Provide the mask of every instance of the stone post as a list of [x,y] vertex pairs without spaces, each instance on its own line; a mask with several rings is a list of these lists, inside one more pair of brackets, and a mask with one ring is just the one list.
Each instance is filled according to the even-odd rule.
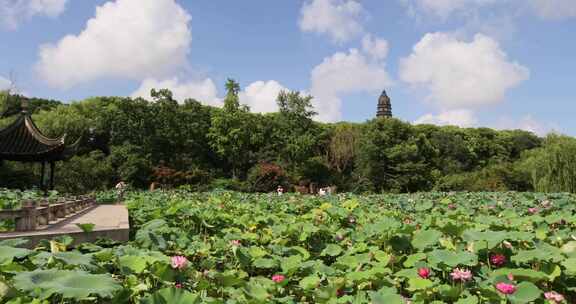
[[16,219],[16,231],[31,231],[36,230],[37,226],[37,220],[36,207],[33,201],[24,201],[21,209],[22,213],[21,217]]

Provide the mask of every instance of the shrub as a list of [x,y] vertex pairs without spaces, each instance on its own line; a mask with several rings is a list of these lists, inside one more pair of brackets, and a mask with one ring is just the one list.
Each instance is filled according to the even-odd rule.
[[251,191],[256,192],[268,192],[275,191],[279,185],[280,185],[287,189],[289,182],[284,170],[279,166],[275,164],[269,163],[259,163],[250,170],[249,172],[247,181],[250,187]]
[[237,179],[218,178],[220,179],[214,179],[210,184],[210,189],[214,189],[227,190],[242,192],[249,192],[250,188],[249,184],[246,182],[241,181]]
[[161,163],[161,164],[153,168],[152,171],[153,180],[163,185],[171,187],[178,187],[184,185],[194,185],[207,184],[211,178],[211,174],[204,170],[197,168],[192,168],[186,171],[173,169]]
[[34,173],[34,165],[39,166],[35,164],[27,164],[14,162],[2,161],[0,159],[0,187],[10,188],[15,189],[25,189],[30,188],[33,184],[35,187],[38,183],[39,178]]
[[314,183],[320,185],[329,185],[333,183],[333,173],[328,166],[325,160],[321,157],[314,157],[306,160],[303,165],[299,167],[296,173],[298,180],[302,180],[310,183]]
[[97,190],[104,190],[112,187],[112,180],[114,175],[114,171],[104,155],[101,151],[94,151],[86,155],[74,157],[68,161],[58,163],[56,169],[55,185],[58,190],[64,193],[86,193]]
[[433,190],[440,191],[489,191],[493,192],[502,191],[531,191],[532,187],[526,174],[518,169],[511,163],[501,163],[499,164],[491,165],[479,171],[461,173],[446,176],[440,179],[435,186]]

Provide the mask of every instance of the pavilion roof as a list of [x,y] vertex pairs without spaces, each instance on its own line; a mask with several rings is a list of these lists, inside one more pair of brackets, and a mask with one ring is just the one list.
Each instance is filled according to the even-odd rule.
[[[66,135],[56,138],[51,138],[44,136],[33,121],[29,113],[23,111],[21,115],[10,125],[0,131],[0,160],[8,160],[28,162],[46,162],[62,160],[68,157],[71,151],[67,148],[64,140]],[[73,146],[74,150],[78,144],[74,144]]]

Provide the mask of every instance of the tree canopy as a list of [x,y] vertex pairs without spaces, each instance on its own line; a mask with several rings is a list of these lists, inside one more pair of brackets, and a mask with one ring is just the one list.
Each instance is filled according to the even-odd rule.
[[[56,187],[65,192],[85,192],[109,187],[121,179],[137,187],[146,187],[154,181],[174,187],[184,185],[200,190],[221,187],[247,191],[269,189],[272,185],[253,185],[264,181],[281,183],[287,187],[302,185],[334,185],[343,190],[361,192],[410,192],[435,190],[507,190],[576,191],[576,181],[573,155],[576,150],[573,138],[554,136],[543,139],[529,132],[520,130],[501,131],[485,128],[461,128],[452,126],[414,125],[392,118],[378,118],[362,123],[320,123],[313,120],[316,114],[312,106],[312,97],[298,92],[283,91],[277,96],[278,113],[253,114],[239,99],[240,84],[230,78],[226,84],[227,93],[222,108],[207,106],[192,98],[178,103],[168,89],[152,90],[151,99],[115,97],[95,97],[69,104],[50,100],[30,99],[30,108],[39,127],[49,136],[67,133],[72,138],[86,136],[79,154],[58,171],[57,180],[63,180]],[[0,175],[0,187],[32,187],[37,169],[19,163],[3,162]],[[0,96],[0,126],[5,125],[20,111],[14,95],[3,92]]]

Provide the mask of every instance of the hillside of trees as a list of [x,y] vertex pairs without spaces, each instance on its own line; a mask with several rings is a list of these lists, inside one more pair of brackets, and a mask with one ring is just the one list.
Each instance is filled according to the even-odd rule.
[[[121,179],[138,188],[147,188],[153,181],[168,187],[186,187],[199,191],[217,188],[259,192],[272,191],[280,184],[288,189],[313,183],[320,186],[337,185],[338,191],[365,192],[473,191],[519,191],[576,192],[576,139],[555,134],[541,138],[527,131],[517,130],[499,131],[487,128],[462,128],[450,126],[414,125],[396,119],[380,118],[361,123],[319,123],[312,119],[315,113],[311,106],[312,97],[302,95],[298,92],[282,92],[277,99],[279,112],[266,114],[254,114],[238,100],[239,84],[231,80],[226,84],[227,94],[222,108],[206,106],[190,98],[180,105],[168,90],[152,91],[152,100],[117,97],[96,97],[69,104],[50,100],[30,99],[30,110],[36,123],[47,136],[55,136],[67,133],[70,142],[82,137],[82,146],[79,154],[67,162],[59,163],[56,178],[57,190],[69,193],[82,193],[111,187]],[[3,161],[0,165],[0,188],[32,188],[38,183],[39,165]],[[0,94],[0,128],[9,124],[20,112],[19,98],[4,92]]]

